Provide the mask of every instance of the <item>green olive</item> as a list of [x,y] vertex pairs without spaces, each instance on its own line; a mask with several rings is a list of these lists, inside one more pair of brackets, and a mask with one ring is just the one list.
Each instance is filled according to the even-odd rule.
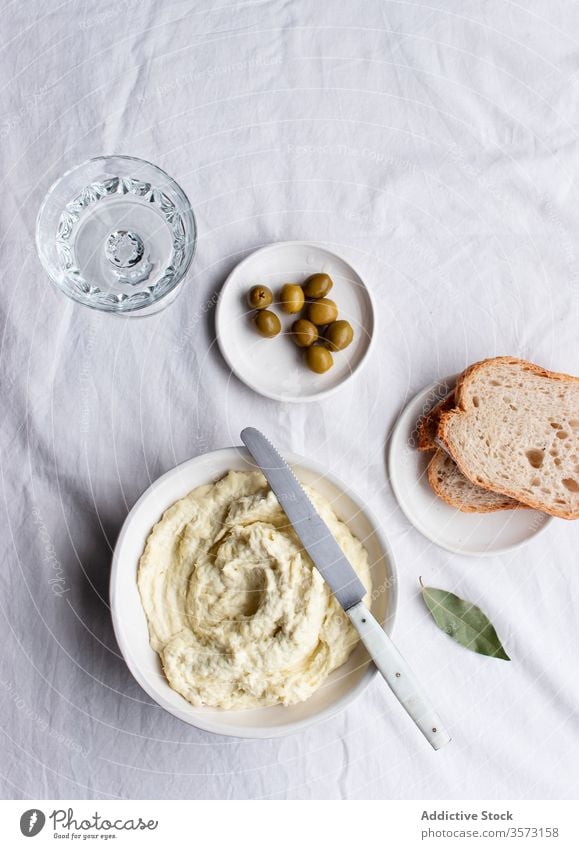
[[321,298],[326,296],[332,288],[333,282],[327,273],[317,273],[308,277],[302,287],[307,298]]
[[291,328],[292,338],[296,345],[302,348],[306,348],[314,344],[318,339],[319,334],[316,326],[308,320],[303,319],[299,319],[294,322]]
[[280,295],[280,304],[281,308],[285,313],[292,314],[296,314],[300,312],[304,305],[305,301],[304,293],[300,285],[294,284],[285,284],[282,289]]
[[354,334],[353,329],[349,322],[345,320],[338,320],[330,324],[325,330],[323,336],[324,340],[331,351],[340,351],[349,346],[353,339]]
[[326,298],[322,298],[309,303],[307,311],[307,318],[313,323],[319,326],[330,324],[336,320],[338,315],[338,309],[335,302]]
[[329,370],[333,364],[333,358],[331,353],[326,347],[319,345],[313,345],[306,349],[305,355],[307,367],[314,372],[321,374]]
[[254,309],[261,310],[266,308],[271,305],[273,298],[271,290],[265,286],[257,285],[252,288],[248,293],[247,300],[250,307]]
[[272,338],[279,334],[281,327],[281,323],[277,315],[268,309],[258,310],[254,318],[255,325],[259,333],[266,338]]

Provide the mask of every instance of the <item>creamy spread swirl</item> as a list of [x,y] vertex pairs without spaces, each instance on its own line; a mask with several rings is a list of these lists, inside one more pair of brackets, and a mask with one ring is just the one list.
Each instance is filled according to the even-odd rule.
[[[139,565],[138,584],[148,622],[151,647],[159,653],[169,684],[192,704],[234,709],[301,702],[311,696],[333,669],[346,662],[358,639],[355,631],[305,551],[271,490],[260,472],[231,472],[214,484],[198,488],[169,508],[150,534]],[[367,553],[345,524],[338,520],[327,501],[310,488],[305,489],[368,591],[371,585]]]

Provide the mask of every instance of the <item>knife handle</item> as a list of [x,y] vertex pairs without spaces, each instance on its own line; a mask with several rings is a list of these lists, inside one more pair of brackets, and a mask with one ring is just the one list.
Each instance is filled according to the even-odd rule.
[[398,700],[434,749],[440,749],[451,740],[434,708],[433,708],[413,673],[393,643],[362,601],[345,611],[346,612],[378,669]]

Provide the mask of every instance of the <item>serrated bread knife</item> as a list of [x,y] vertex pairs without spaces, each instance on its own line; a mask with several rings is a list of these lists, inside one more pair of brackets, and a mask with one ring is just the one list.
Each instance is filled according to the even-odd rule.
[[393,643],[363,602],[366,590],[325,523],[320,517],[289,466],[265,436],[257,429],[249,427],[242,431],[241,438],[265,477],[310,557],[348,616],[377,667],[396,697],[434,749],[440,749],[451,739],[411,670]]

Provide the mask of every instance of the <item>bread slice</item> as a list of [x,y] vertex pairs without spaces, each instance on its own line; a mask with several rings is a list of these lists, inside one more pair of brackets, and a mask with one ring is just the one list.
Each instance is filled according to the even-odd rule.
[[427,471],[429,483],[435,494],[447,503],[463,512],[477,512],[484,513],[507,509],[515,509],[523,505],[507,496],[496,494],[474,484],[463,475],[448,454],[437,446],[436,437],[441,414],[454,407],[454,388],[434,406],[421,420],[418,427],[417,447],[419,451],[436,451],[430,462]]
[[487,490],[473,483],[464,476],[450,456],[441,449],[437,449],[427,468],[428,479],[432,489],[437,496],[450,505],[465,513],[485,513],[525,507],[521,503],[507,496]]
[[546,513],[568,519],[579,518],[579,378],[549,371],[529,362],[511,357],[496,357],[471,365],[459,379],[455,392],[455,409],[441,413],[436,440],[453,458],[462,472],[472,483],[513,498]]
[[419,451],[437,450],[436,438],[437,431],[441,413],[451,409],[454,405],[454,388],[441,400],[424,415],[419,422],[417,434],[417,447]]

